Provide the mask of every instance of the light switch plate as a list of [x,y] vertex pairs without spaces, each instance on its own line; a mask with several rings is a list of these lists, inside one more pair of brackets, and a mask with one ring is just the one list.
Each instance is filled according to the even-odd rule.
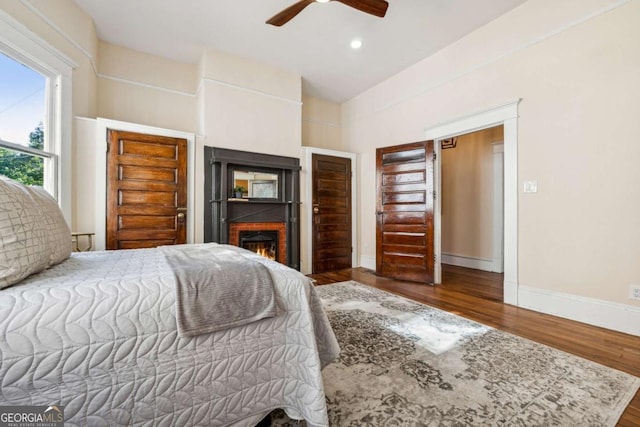
[[524,193],[537,193],[537,181],[535,180],[531,180],[527,181],[524,181]]

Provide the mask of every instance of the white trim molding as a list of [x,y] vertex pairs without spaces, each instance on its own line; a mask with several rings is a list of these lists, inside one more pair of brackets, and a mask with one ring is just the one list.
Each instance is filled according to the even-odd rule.
[[136,81],[124,78],[113,76],[106,74],[98,73],[95,75],[99,78],[107,80],[111,80],[119,83],[131,85],[160,91],[178,95],[190,97],[194,97],[197,95],[194,93],[188,92],[170,88],[168,88],[148,83]]
[[324,120],[315,119],[307,118],[303,118],[301,122],[311,124],[316,124],[334,128],[340,128],[341,124],[337,122]]
[[106,193],[107,189],[106,170],[107,130],[110,129],[154,135],[186,139],[188,144],[187,189],[188,198],[187,203],[187,243],[195,243],[195,223],[196,219],[195,204],[195,153],[196,147],[195,142],[196,134],[179,131],[101,118],[96,118],[96,169],[95,174],[96,178],[95,235],[95,250],[104,250],[106,246]]
[[518,290],[518,299],[520,307],[581,322],[588,324],[638,336],[640,336],[640,307],[633,306],[580,296],[525,286],[519,285]]
[[491,272],[494,272],[494,263],[493,259],[485,259],[473,257],[452,254],[443,252],[441,255],[441,263],[451,265],[474,269]]
[[360,263],[358,240],[357,191],[357,154],[353,153],[310,147],[302,147],[302,159],[301,184],[304,188],[300,216],[303,221],[301,225],[304,229],[302,233],[304,237],[303,244],[305,249],[301,255],[301,271],[305,274],[310,274],[312,271],[312,245],[313,241],[312,236],[313,224],[312,211],[312,160],[313,154],[317,154],[350,159],[352,172],[351,187],[352,210],[351,215],[352,225],[352,268],[359,267]]
[[[428,127],[425,131],[425,139],[435,141],[500,125],[504,125],[504,258],[504,291],[503,302],[518,306],[518,190],[517,157],[518,135],[517,128],[518,108],[521,98],[512,101],[449,121]],[[434,211],[434,251],[436,258],[434,275],[435,283],[441,283],[441,206],[437,197]],[[434,170],[434,187],[439,190],[441,183],[441,171],[440,164],[441,156],[438,157]]]
[[236,90],[247,92],[252,94],[261,96],[284,102],[293,104],[298,106],[302,106],[302,101],[298,99],[294,99],[281,96],[273,94],[263,91],[227,82],[220,80],[214,79],[207,77],[203,77],[197,89],[196,96],[199,91],[203,83],[210,83],[229,88]]

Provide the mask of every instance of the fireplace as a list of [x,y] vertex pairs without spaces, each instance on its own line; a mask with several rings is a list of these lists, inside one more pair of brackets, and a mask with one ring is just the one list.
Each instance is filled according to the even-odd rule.
[[278,260],[278,231],[270,231],[262,230],[260,231],[241,231],[239,237],[239,246],[243,248],[272,260]]
[[205,190],[204,225],[204,241],[224,243],[247,248],[255,253],[259,249],[264,250],[277,261],[295,269],[300,270],[299,211],[299,170],[299,159],[295,158],[212,147],[204,147],[205,155]]

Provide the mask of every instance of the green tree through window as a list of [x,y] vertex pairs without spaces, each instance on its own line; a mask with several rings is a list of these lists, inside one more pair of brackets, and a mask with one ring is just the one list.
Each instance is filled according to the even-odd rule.
[[[43,186],[44,182],[44,159],[40,157],[3,148],[0,148],[0,174],[8,177],[27,185],[34,185]],[[43,150],[44,146],[44,133],[43,124],[39,123],[37,127],[30,133],[28,147],[36,149]]]

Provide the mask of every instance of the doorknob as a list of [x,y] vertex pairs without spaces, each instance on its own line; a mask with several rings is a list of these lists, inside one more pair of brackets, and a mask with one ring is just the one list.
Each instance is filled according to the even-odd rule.
[[178,207],[176,208],[177,212],[177,217],[178,223],[183,223],[185,220],[185,213],[187,210],[187,208],[185,207]]
[[313,213],[316,214],[320,213],[319,212],[319,208],[318,207],[314,207],[313,209]]

